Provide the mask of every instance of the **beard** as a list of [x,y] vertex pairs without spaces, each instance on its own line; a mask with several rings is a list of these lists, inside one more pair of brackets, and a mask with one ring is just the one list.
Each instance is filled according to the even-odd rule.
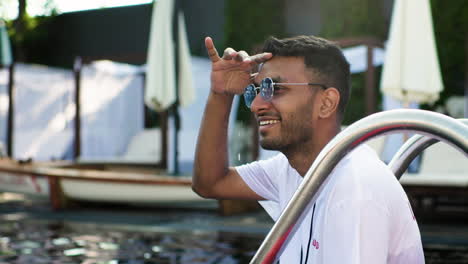
[[277,116],[281,122],[279,124],[279,129],[275,129],[275,131],[260,133],[260,138],[259,142],[262,148],[269,150],[278,150],[284,154],[288,153],[301,152],[309,146],[308,142],[313,141],[314,133],[313,117],[314,115],[314,107],[313,103],[317,94],[313,92],[303,100],[295,105],[296,107],[282,113],[278,112],[274,113],[267,113],[271,116]]
[[284,149],[284,144],[276,140],[272,139],[266,139],[261,137],[259,142],[261,147],[266,150],[278,150],[280,151],[283,147]]
[[305,147],[306,142],[312,139],[313,135],[313,130],[312,125],[306,122],[307,119],[304,119],[292,113],[282,118],[282,122],[280,124],[280,133],[271,135],[267,134],[264,135],[260,134],[260,138],[259,142],[262,148],[269,150],[276,150],[284,153],[293,150],[299,150]]

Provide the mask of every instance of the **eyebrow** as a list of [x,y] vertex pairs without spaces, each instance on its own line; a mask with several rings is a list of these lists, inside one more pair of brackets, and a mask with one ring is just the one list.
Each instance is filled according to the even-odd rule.
[[272,77],[270,78],[274,81],[272,82],[278,83],[282,83],[287,82],[287,79],[283,78],[279,76],[275,77]]
[[[270,77],[273,81],[275,83],[283,83],[287,82],[287,79],[279,76],[275,77]],[[259,86],[259,83],[254,80],[252,82],[255,86]]]

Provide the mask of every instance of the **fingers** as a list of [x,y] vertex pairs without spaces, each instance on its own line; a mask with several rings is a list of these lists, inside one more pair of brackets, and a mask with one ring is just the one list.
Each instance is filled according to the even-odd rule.
[[240,52],[237,52],[237,56],[235,56],[236,54],[230,53],[232,58],[239,62],[243,62],[255,64],[259,64],[263,63],[268,60],[272,58],[272,53],[265,52],[265,53],[258,54],[251,56],[249,56],[247,52],[243,51],[238,51]]
[[225,60],[233,60],[233,59],[238,62],[249,62],[251,61],[250,57],[247,52],[243,51],[235,51],[235,50],[231,48],[227,48],[224,52],[223,57],[221,57]]
[[226,48],[225,50],[222,58],[226,60],[232,60],[237,54],[237,53],[234,49],[230,48]]
[[241,52],[240,50],[235,58],[236,61],[241,62],[249,62],[251,61],[250,57],[246,51],[241,50]]
[[206,37],[205,40],[205,44],[207,51],[209,57],[212,62],[215,62],[220,60],[220,58],[216,49],[214,45],[213,41],[210,37]]
[[[240,50],[242,51],[237,51],[232,48],[225,48],[222,58],[224,60],[234,60],[238,62],[247,63],[259,64],[264,62],[272,58],[272,54],[267,52],[250,56],[246,51]],[[212,62],[216,62],[221,59],[214,45],[213,40],[209,37],[205,37],[205,44],[207,51],[209,57]]]
[[262,63],[272,58],[272,53],[264,52],[266,53],[257,54],[253,56],[249,57],[252,58],[250,59],[256,62],[257,64]]

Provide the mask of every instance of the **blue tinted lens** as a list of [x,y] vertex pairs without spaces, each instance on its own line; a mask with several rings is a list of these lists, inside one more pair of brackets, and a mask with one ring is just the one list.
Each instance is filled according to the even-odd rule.
[[255,98],[257,94],[255,90],[255,87],[252,83],[245,88],[244,95],[244,100],[247,107],[250,108],[252,103]]
[[269,101],[272,99],[274,91],[273,82],[274,81],[270,78],[266,78],[261,81],[261,87],[260,91],[261,95],[264,100]]

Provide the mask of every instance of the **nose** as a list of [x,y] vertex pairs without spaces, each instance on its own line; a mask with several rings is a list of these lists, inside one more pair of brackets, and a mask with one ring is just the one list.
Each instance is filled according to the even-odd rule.
[[271,106],[271,102],[267,101],[259,94],[257,94],[257,95],[253,101],[250,108],[253,113],[257,114],[262,111],[265,110],[266,110]]

